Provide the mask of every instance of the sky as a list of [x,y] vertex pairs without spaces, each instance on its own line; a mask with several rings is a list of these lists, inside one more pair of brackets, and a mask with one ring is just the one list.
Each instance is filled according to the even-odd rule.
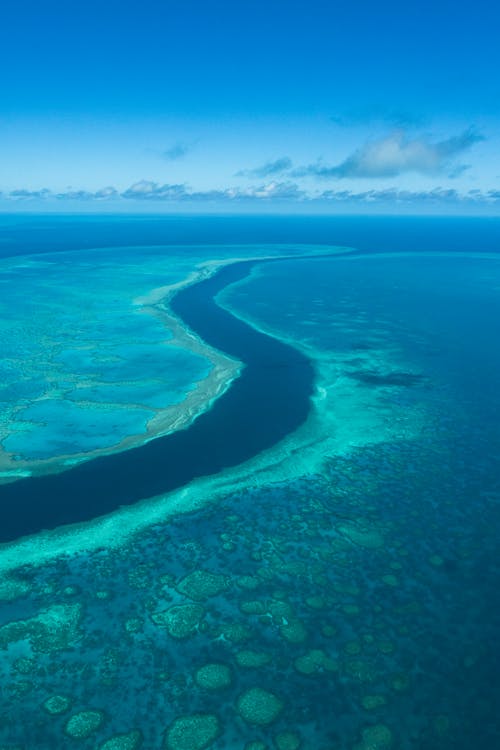
[[500,6],[493,2],[362,2],[354,0],[141,0],[2,0],[0,34],[0,210],[117,211],[266,211],[340,213],[351,212],[500,213]]

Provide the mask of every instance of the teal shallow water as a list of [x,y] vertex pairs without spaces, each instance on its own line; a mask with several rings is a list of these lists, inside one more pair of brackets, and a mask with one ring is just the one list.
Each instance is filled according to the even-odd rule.
[[124,248],[120,251],[98,250],[69,255],[65,253],[4,259],[0,264],[0,332],[2,339],[2,370],[0,438],[3,448],[17,459],[40,459],[77,454],[116,445],[127,435],[144,433],[157,411],[181,400],[209,371],[210,363],[195,354],[167,345],[172,335],[161,321],[133,306],[134,297],[149,291],[152,287],[178,282],[188,271],[181,261],[174,266],[152,250]]
[[[497,746],[500,736],[498,626],[500,456],[497,325],[500,311],[500,261],[494,257],[449,256],[366,257],[262,266],[254,277],[222,293],[221,303],[262,329],[294,341],[310,354],[318,370],[318,388],[328,395],[315,401],[315,409],[334,408],[337,391],[351,410],[351,437],[338,452],[319,444],[323,462],[299,478],[275,482],[229,489],[220,504],[152,526],[118,550],[97,549],[18,569],[17,586],[4,582],[0,610],[0,657],[3,675],[0,715],[0,740],[10,748],[96,748],[115,735],[136,732],[120,739],[121,747],[163,748],[175,746],[175,718],[208,715],[219,734],[208,747],[236,750],[260,741],[264,747],[342,750],[385,748],[453,750]],[[249,721],[242,695],[259,707],[255,687],[276,695],[276,715],[260,713],[261,724]],[[210,663],[229,668],[230,682],[208,687],[197,670]],[[362,443],[363,424],[355,409],[370,410],[380,429]],[[94,711],[95,727],[88,716],[79,717],[89,736],[76,740],[71,735],[81,711]],[[59,694],[68,701],[46,703]]]

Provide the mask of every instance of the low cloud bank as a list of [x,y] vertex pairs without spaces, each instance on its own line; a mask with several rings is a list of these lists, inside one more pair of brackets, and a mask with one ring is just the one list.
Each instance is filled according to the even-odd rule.
[[286,203],[302,205],[327,204],[368,206],[372,204],[408,206],[429,205],[484,206],[500,206],[500,189],[482,190],[476,189],[463,192],[454,189],[441,187],[420,191],[403,190],[396,187],[364,191],[338,190],[307,191],[295,182],[287,181],[283,182],[273,181],[245,188],[233,187],[219,190],[197,191],[184,184],[162,184],[151,181],[142,180],[121,191],[109,186],[96,191],[78,190],[73,189],[61,192],[54,192],[46,188],[37,190],[19,189],[0,193],[0,199],[11,203],[28,202],[67,202],[123,204],[135,202],[165,204],[200,203],[224,205],[238,203]]

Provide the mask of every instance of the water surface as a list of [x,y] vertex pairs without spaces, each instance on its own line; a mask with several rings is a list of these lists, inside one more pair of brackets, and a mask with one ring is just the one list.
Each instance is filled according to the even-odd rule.
[[[5,577],[0,584],[0,668],[4,676],[0,701],[0,742],[11,749],[97,748],[160,748],[173,739],[176,720],[208,715],[219,736],[207,743],[214,749],[301,748],[305,750],[461,750],[498,746],[500,738],[499,631],[500,357],[497,341],[500,307],[499,222],[474,220],[265,220],[172,221],[112,222],[86,220],[81,241],[128,233],[161,239],[184,231],[218,241],[240,235],[283,240],[285,235],[361,246],[363,256],[286,261],[230,270],[190,292],[201,297],[178,311],[217,345],[230,340],[250,361],[247,371],[260,378],[257,410],[246,425],[231,422],[233,411],[223,412],[192,453],[194,462],[217,461],[220,471],[164,498],[165,515],[120,545],[120,522],[114,525],[114,547],[85,544],[37,564],[18,564],[16,578]],[[84,474],[93,466],[123,466],[124,483],[97,473],[77,500],[123,496],[141,485],[146,497],[160,473],[139,460],[127,476],[127,457],[146,455],[132,451],[83,465],[46,483]],[[273,433],[274,409],[291,408],[287,435],[239,467],[228,468],[228,458],[260,445],[262,423]],[[55,222],[32,219],[12,231],[11,253],[18,252],[22,237],[38,237],[38,250],[48,243]],[[264,402],[261,395],[286,377],[307,399],[295,402],[287,390]],[[274,713],[259,714],[255,688],[273,695]],[[52,493],[42,492],[32,516],[39,522]],[[185,514],[167,510],[195,496],[197,509]],[[206,306],[218,291],[217,324],[213,329]],[[76,220],[65,221],[68,243],[77,246]],[[32,536],[32,552],[49,544],[48,537]],[[260,722],[251,722],[245,706],[250,697]],[[7,522],[19,508],[13,503],[2,508]],[[73,494],[60,492],[60,508],[70,505]],[[81,739],[74,739],[74,725],[83,727]],[[19,481],[9,487],[43,486]]]

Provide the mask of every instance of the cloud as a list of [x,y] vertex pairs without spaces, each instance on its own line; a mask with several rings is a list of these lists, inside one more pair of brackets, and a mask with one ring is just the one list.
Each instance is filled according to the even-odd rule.
[[39,190],[16,189],[6,193],[1,197],[13,200],[40,200],[73,201],[86,202],[90,201],[121,200],[172,202],[188,201],[195,202],[203,201],[207,202],[222,201],[226,202],[245,201],[297,201],[309,199],[307,193],[294,182],[283,182],[273,181],[259,185],[242,188],[238,187],[232,187],[203,191],[196,191],[183,184],[163,184],[147,180],[140,180],[121,192],[111,186],[95,191],[68,188],[66,191],[54,192],[46,188]]
[[500,205],[500,191],[494,190],[483,191],[476,189],[465,192],[460,192],[451,188],[437,187],[433,189],[420,191],[402,190],[392,187],[381,190],[370,190],[361,192],[326,190],[316,196],[315,200],[340,203],[361,204],[380,204],[385,206],[398,205],[416,206],[424,204],[432,205],[481,206],[493,206]]
[[169,148],[162,152],[162,157],[169,161],[173,161],[178,160],[184,157],[190,150],[190,146],[184,143],[178,142]]
[[51,196],[51,191],[45,188],[38,190],[18,189],[10,191],[7,195],[11,198],[17,200],[35,200],[44,199]]
[[114,198],[118,197],[119,194],[115,187],[110,186],[101,189],[97,191],[94,195],[97,200],[105,200]]
[[278,182],[274,181],[258,186],[254,186],[247,188],[228,188],[220,190],[194,191],[184,185],[172,184],[160,184],[155,182],[143,180],[133,185],[120,194],[125,199],[166,201],[211,201],[266,200],[301,200],[308,196],[296,183],[288,182]]
[[263,178],[275,176],[291,169],[292,165],[292,162],[290,158],[285,156],[277,159],[273,161],[269,161],[258,167],[251,169],[242,170],[236,173],[236,176],[252,177]]
[[38,190],[19,189],[0,193],[0,200],[57,202],[64,201],[87,203],[114,200],[113,207],[120,202],[124,204],[130,201],[172,204],[190,204],[201,203],[215,206],[240,204],[246,206],[291,204],[295,205],[317,207],[323,210],[336,206],[344,210],[358,208],[363,211],[378,206],[385,211],[395,208],[425,211],[425,205],[434,210],[449,207],[456,210],[469,209],[500,209],[500,189],[481,190],[476,188],[463,192],[451,188],[437,187],[431,190],[413,191],[400,189],[394,186],[383,189],[374,189],[362,191],[340,190],[306,191],[292,181],[274,181],[247,187],[232,187],[203,191],[197,191],[185,185],[156,183],[152,181],[143,180],[120,192],[115,187],[108,187],[95,191],[69,189],[61,192],[54,192],[46,188]]
[[454,159],[484,138],[472,129],[468,129],[459,135],[437,142],[431,142],[422,137],[412,139],[408,138],[403,130],[397,130],[384,138],[368,142],[342,162],[335,166],[328,166],[321,162],[294,170],[294,176],[313,176],[326,179],[394,177],[407,172],[416,172],[428,175],[450,172],[449,176],[457,176],[467,166],[454,164]]
[[274,200],[302,200],[307,198],[307,193],[299,187],[296,183],[290,182],[277,182],[273,182],[244,190],[237,191],[237,198],[248,198]]
[[113,187],[109,186],[96,191],[77,190],[69,189],[65,191],[53,194],[56,199],[61,200],[91,201],[95,200],[98,201],[103,201],[119,197],[118,191]]
[[43,188],[38,190],[20,189],[16,189],[3,194],[2,197],[17,201],[32,200],[64,200],[87,201],[103,201],[119,197],[119,192],[113,187],[109,186],[95,191],[89,191],[80,189],[74,190],[70,188],[61,192],[54,192],[47,188]]
[[124,199],[149,200],[176,200],[183,199],[186,195],[186,189],[184,185],[178,184],[160,184],[152,181],[142,180],[134,184],[120,194]]

